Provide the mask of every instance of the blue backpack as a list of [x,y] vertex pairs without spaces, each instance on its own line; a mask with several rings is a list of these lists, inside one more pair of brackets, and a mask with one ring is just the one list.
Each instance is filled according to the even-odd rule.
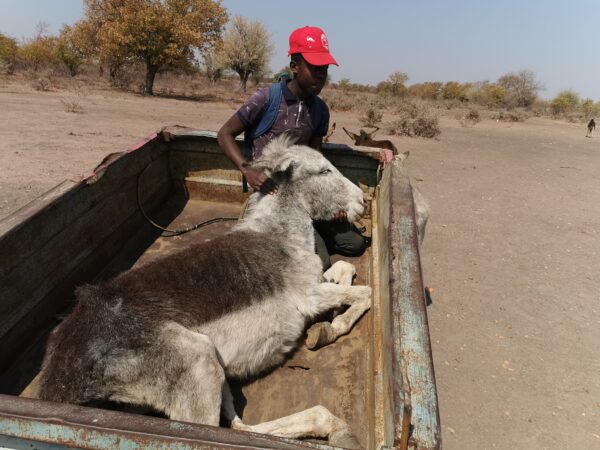
[[[284,76],[280,82],[274,83],[269,86],[269,91],[267,103],[262,114],[255,127],[244,132],[244,144],[243,148],[244,156],[248,159],[252,159],[252,147],[254,139],[259,137],[270,131],[276,120],[279,110],[283,93],[283,84],[288,82],[288,78]],[[321,119],[321,114],[322,108],[317,107],[320,100],[317,96],[310,106],[309,111],[312,120],[313,128],[316,129],[320,123]],[[244,176],[243,181],[243,193],[248,191],[247,182]]]

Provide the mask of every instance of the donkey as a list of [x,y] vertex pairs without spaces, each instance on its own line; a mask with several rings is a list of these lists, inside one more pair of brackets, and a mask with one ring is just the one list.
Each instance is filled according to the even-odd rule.
[[244,218],[227,234],[207,242],[199,242],[182,251],[125,272],[110,280],[94,285],[85,285],[76,290],[77,302],[73,312],[51,333],[42,366],[38,395],[41,399],[80,404],[102,399],[152,407],[172,419],[218,426],[220,415],[235,429],[293,438],[310,437],[328,438],[332,445],[355,448],[358,444],[346,423],[320,405],[281,419],[254,425],[245,425],[235,412],[228,379],[245,379],[280,364],[303,336],[307,323],[327,310],[349,304],[347,311],[329,323],[316,324],[308,330],[307,346],[313,349],[332,342],[348,331],[371,305],[371,287],[351,285],[355,267],[345,262],[338,262],[323,275],[319,258],[314,251],[313,220],[331,220],[338,211],[346,211],[349,220],[358,220],[365,207],[361,189],[348,180],[318,152],[303,146],[291,146],[285,137],[273,141],[260,159],[250,163],[254,169],[263,171],[279,184],[278,193],[273,195],[253,194]]
[[591,137],[596,125],[595,123],[595,119],[593,117],[589,122],[587,126],[587,132],[586,137]]
[[374,134],[380,129],[377,126],[372,132],[368,133],[361,129],[359,135],[356,134],[349,131],[344,127],[342,127],[344,131],[350,138],[354,140],[354,144],[357,145],[375,147],[390,150],[396,155],[398,154],[398,150],[390,140],[374,140],[373,138]]
[[[361,145],[390,150],[392,150],[397,160],[404,161],[409,155],[409,151],[400,154],[392,142],[388,140],[373,140],[372,138],[379,129],[377,126],[371,133],[366,133],[364,130],[360,129],[360,136],[353,133],[342,127],[348,136],[354,140],[355,145]],[[415,209],[415,216],[418,232],[419,244],[421,244],[425,235],[425,230],[430,214],[430,208],[428,203],[425,199],[422,194],[416,186],[412,186]]]
[[328,143],[330,138],[333,134],[335,130],[336,126],[336,125],[335,121],[328,129],[327,133],[326,134],[323,138],[322,142],[324,143]]

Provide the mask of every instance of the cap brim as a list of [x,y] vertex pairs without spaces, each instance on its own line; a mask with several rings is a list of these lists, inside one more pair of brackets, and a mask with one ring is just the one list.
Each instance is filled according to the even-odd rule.
[[339,66],[335,59],[331,55],[330,53],[326,52],[306,52],[301,54],[306,61],[312,65],[319,66],[329,65],[333,64]]

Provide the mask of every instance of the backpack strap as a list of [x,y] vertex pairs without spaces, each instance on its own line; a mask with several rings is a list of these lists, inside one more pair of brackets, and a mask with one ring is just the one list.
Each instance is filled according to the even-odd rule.
[[309,108],[309,111],[313,128],[313,131],[316,131],[320,124],[322,119],[322,113],[324,109],[323,104],[323,100],[317,96],[315,96]]
[[[244,157],[248,160],[252,160],[252,148],[254,139],[261,136],[270,130],[276,121],[282,97],[282,83],[285,83],[287,79],[283,78],[280,83],[274,83],[269,86],[267,102],[256,126],[248,130],[244,134],[244,144],[243,149]],[[243,192],[248,192],[247,180],[243,177],[242,181]]]
[[258,138],[270,130],[276,121],[282,97],[282,87],[281,83],[275,83],[270,85],[266,104],[256,126],[245,132],[244,139],[244,151],[245,155],[248,159],[252,159],[252,147],[254,139]]

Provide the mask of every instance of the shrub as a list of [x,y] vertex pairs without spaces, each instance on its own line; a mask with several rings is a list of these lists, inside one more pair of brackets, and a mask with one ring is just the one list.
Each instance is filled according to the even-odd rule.
[[359,120],[363,126],[368,127],[376,127],[381,121],[384,114],[376,110],[372,107],[369,107],[366,112],[364,116],[359,118]]
[[327,104],[331,110],[338,111],[351,111],[354,107],[354,105],[351,97],[343,93],[332,91],[328,91],[327,93],[323,93],[321,96]]
[[413,134],[416,136],[428,138],[436,138],[441,132],[439,126],[438,117],[418,117],[413,123]]
[[52,86],[52,84],[50,78],[45,76],[41,76],[41,77],[36,78],[31,82],[31,86],[36,90],[45,92],[50,90]]
[[10,37],[0,33],[0,72],[12,73],[12,72],[18,49],[18,46],[16,40]]
[[20,46],[17,53],[18,58],[25,66],[25,67],[36,72],[41,69],[51,67],[55,59],[54,55],[57,39],[52,37],[41,35]]
[[515,110],[509,111],[500,111],[492,117],[494,120],[508,122],[524,122],[528,117],[523,111]]
[[455,81],[450,81],[445,83],[441,89],[441,95],[443,99],[450,100],[458,100],[463,102],[468,100],[467,93],[467,86],[461,84]]
[[474,109],[470,109],[466,114],[461,116],[459,120],[460,120],[461,125],[465,127],[477,125],[476,124],[482,121],[481,116],[478,110]]
[[76,113],[83,113],[84,111],[81,102],[81,98],[77,96],[64,96],[66,97],[61,98],[61,102],[64,106],[67,112]]
[[403,102],[398,108],[396,112],[397,118],[385,126],[387,134],[396,135],[416,136],[428,138],[436,138],[441,132],[438,119],[424,103],[419,104],[410,102]]
[[68,69],[70,75],[73,77],[78,74],[81,66],[85,60],[85,53],[83,49],[79,44],[77,40],[74,28],[65,25],[62,29],[55,45],[54,52],[54,58],[57,63],[62,64]]
[[579,98],[578,94],[571,90],[562,90],[551,102],[551,109],[554,116],[566,115],[572,112],[576,108],[579,103]]

